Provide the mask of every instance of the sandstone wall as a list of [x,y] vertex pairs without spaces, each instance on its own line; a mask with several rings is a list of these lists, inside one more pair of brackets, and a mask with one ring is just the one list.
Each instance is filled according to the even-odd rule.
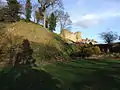
[[65,29],[66,30],[63,30],[60,34],[60,36],[66,39],[68,39],[75,42],[78,42],[82,41],[81,34],[81,32],[79,32],[73,33]]

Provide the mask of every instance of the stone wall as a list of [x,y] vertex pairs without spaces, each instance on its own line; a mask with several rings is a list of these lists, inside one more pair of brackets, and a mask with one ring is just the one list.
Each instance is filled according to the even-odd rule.
[[73,33],[69,31],[66,29],[64,29],[60,34],[60,36],[66,39],[68,39],[75,42],[79,42],[82,41],[81,34],[81,32],[77,32]]
[[93,44],[97,44],[97,41],[93,40],[95,39],[91,39],[85,38],[87,39],[82,39],[81,34],[81,32],[75,32],[75,33],[68,31],[70,30],[65,29],[61,31],[63,32],[60,33],[60,36],[68,40],[70,40],[74,42],[81,43],[85,44],[84,43],[90,44],[89,43],[91,42]]

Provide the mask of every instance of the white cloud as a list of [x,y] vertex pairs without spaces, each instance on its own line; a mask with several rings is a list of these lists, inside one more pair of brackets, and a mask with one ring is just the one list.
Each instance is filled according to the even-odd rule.
[[8,2],[5,0],[1,0],[1,2]]
[[100,22],[99,17],[97,17],[97,15],[92,14],[88,14],[84,16],[82,16],[80,20],[76,22],[76,25],[86,28],[91,26],[96,25]]
[[8,1],[4,0],[0,0],[0,5],[1,7],[7,5],[6,1],[7,2]]
[[87,14],[83,16],[81,16],[81,17],[76,23],[75,21],[75,25],[80,26],[84,28],[92,27],[93,26],[97,25],[103,21],[108,19],[116,17],[120,17],[120,12],[104,12],[106,13],[102,13],[98,14],[100,13],[96,14]]

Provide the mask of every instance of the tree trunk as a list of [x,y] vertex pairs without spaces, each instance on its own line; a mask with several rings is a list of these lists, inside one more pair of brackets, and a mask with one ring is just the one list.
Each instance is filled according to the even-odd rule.
[[44,18],[44,28],[46,28],[46,14],[47,13],[43,12]]
[[48,27],[48,21],[47,19],[45,24],[47,25],[45,25],[47,29]]

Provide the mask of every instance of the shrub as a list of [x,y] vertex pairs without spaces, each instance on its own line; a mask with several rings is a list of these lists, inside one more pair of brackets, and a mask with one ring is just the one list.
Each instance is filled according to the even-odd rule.
[[95,46],[91,49],[93,50],[93,54],[97,54],[96,55],[101,53],[101,51],[99,47],[97,46]]
[[94,52],[92,48],[90,47],[86,48],[83,48],[82,54],[83,53],[87,56],[85,57],[91,56]]
[[86,44],[84,45],[82,45],[78,47],[79,49],[79,51],[73,52],[71,55],[71,57],[82,57],[83,58],[91,56],[94,54],[96,54],[97,55],[101,53],[100,48],[98,46],[94,46]]

